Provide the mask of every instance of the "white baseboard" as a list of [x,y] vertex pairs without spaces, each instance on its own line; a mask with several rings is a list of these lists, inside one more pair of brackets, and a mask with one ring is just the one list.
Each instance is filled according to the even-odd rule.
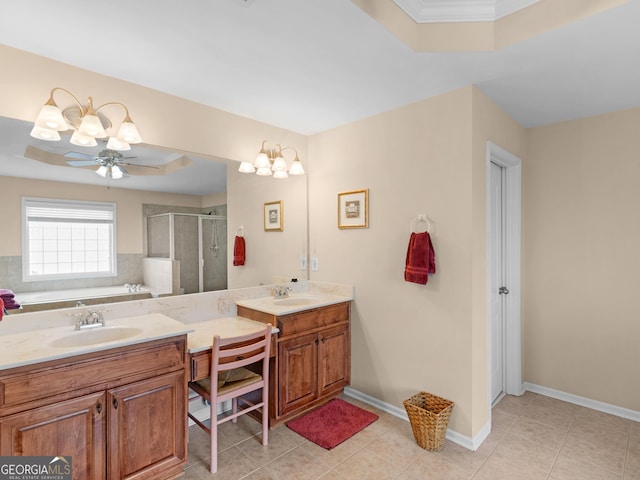
[[[363,393],[350,387],[346,387],[344,391],[345,395],[361,401],[406,421],[409,422],[409,419],[404,408],[400,408],[382,401],[376,398]],[[489,434],[491,425],[489,421],[476,436],[472,438],[461,434],[449,428],[447,430],[446,439],[472,451],[476,451]]]
[[590,399],[561,391],[538,385],[525,382],[523,385],[523,391],[529,391],[560,400],[592,409],[638,422],[640,422],[640,412],[610,404]]

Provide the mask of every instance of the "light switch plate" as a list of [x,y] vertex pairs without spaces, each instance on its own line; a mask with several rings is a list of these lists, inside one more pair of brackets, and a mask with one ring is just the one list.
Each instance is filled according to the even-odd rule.
[[318,259],[316,256],[312,256],[311,259],[311,266],[313,271],[317,271],[319,270],[318,263]]
[[300,258],[300,270],[307,270],[307,256],[305,255],[301,255]]

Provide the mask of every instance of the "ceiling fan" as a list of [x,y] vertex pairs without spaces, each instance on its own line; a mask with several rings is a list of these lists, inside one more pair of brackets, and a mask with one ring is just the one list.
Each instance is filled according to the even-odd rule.
[[67,160],[68,164],[75,167],[81,167],[95,165],[99,166],[95,173],[104,178],[108,178],[119,179],[128,173],[124,166],[131,166],[158,169],[157,166],[137,164],[127,162],[126,160],[137,158],[133,156],[124,157],[120,152],[109,149],[104,149],[96,156],[75,152],[68,152],[64,154],[64,157],[78,159],[76,160]]
[[157,150],[138,148],[141,157],[154,164],[148,165],[140,163],[132,163],[128,161],[137,157],[125,157],[117,151],[109,149],[104,149],[97,154],[60,151],[51,150],[51,146],[47,144],[42,147],[29,144],[25,148],[24,157],[55,166],[74,167],[79,170],[86,169],[94,170],[97,166],[100,176],[106,176],[114,172],[116,176],[110,178],[118,178],[119,173],[124,174],[126,165],[126,173],[131,176],[162,176],[189,167],[193,163],[190,158],[182,154],[172,153],[168,155]]

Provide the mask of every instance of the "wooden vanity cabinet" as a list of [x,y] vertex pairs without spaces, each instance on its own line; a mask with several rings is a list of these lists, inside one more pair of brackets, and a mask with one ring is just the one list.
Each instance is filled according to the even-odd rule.
[[0,456],[43,456],[73,455],[72,464],[73,479],[104,479],[106,474],[105,463],[105,452],[106,440],[104,428],[105,412],[105,392],[100,392],[6,416],[0,418]]
[[11,369],[0,372],[0,455],[13,456],[41,455],[72,456],[73,479],[169,479],[181,475],[186,459],[186,335],[176,337]]
[[244,307],[238,306],[238,316],[273,324],[280,329],[276,343],[277,354],[271,365],[270,374],[270,426],[292,419],[340,394],[350,382],[350,325],[349,302],[331,305],[280,316],[271,315]]

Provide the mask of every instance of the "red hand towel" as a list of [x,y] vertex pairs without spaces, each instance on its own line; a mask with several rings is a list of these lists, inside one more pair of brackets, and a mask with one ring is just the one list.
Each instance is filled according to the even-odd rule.
[[244,237],[240,236],[236,236],[234,244],[234,255],[233,266],[241,266],[245,264],[246,249],[245,245],[245,241]]
[[420,284],[426,284],[428,280],[428,274],[434,274],[436,270],[435,265],[435,255],[429,233],[423,232],[421,233],[412,233],[410,239],[407,251],[406,259],[406,263],[404,275],[405,281]]
[[4,312],[4,304],[2,298],[0,298],[0,321],[2,320]]

